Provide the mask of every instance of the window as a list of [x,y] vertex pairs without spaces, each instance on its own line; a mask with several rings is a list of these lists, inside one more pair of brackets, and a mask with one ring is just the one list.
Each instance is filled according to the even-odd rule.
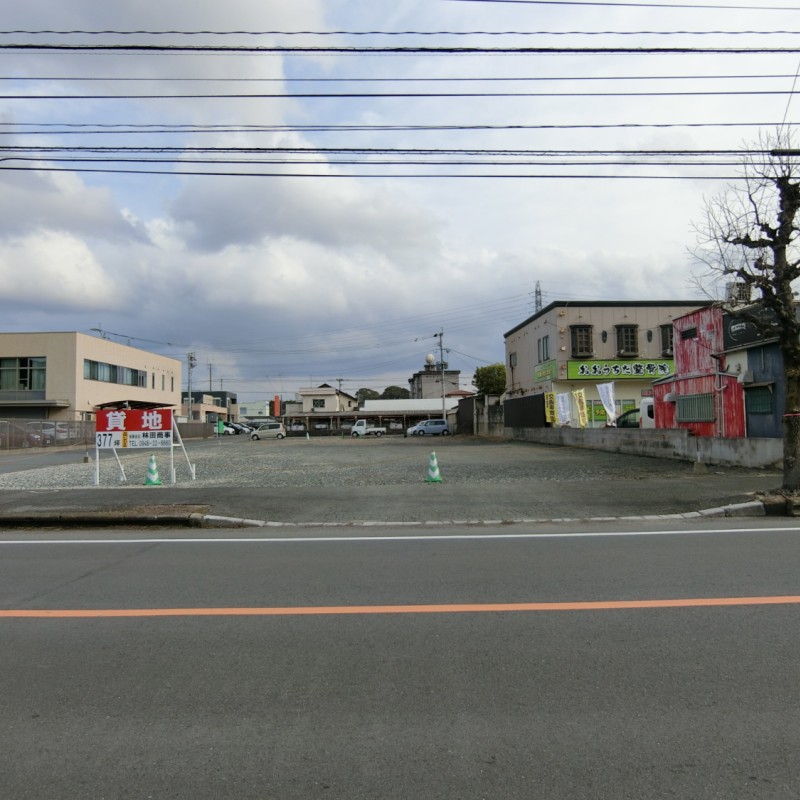
[[147,371],[140,370],[84,359],[83,379],[143,388],[147,388]]
[[697,338],[697,327],[692,327],[681,331],[681,340],[685,341],[688,340]]
[[509,366],[512,368],[516,367],[517,363],[517,352],[513,352],[509,354]]
[[572,356],[576,358],[584,358],[593,356],[593,327],[589,325],[577,325],[571,327],[571,340]]
[[759,386],[746,389],[745,392],[746,412],[750,414],[773,414],[773,394],[769,386]]
[[45,391],[46,381],[46,357],[20,357],[18,358],[0,358],[0,390],[23,391]]
[[639,351],[638,344],[638,325],[618,325],[616,328],[617,352],[618,356],[637,356]]
[[549,349],[549,335],[546,335],[538,340],[538,363],[550,360]]
[[704,394],[700,395],[690,395],[677,397],[676,404],[676,420],[679,422],[707,422],[714,421],[714,400],[712,394]]
[[325,398],[314,398],[312,401],[312,408],[316,410],[325,408]]
[[661,340],[661,347],[662,355],[671,357],[674,352],[673,348],[674,338],[674,330],[672,324],[669,324],[660,326]]

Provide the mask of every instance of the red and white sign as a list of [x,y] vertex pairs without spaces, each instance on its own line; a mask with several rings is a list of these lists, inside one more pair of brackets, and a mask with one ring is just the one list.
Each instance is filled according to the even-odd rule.
[[103,409],[96,412],[96,446],[101,449],[132,448],[167,448],[172,446],[172,409]]

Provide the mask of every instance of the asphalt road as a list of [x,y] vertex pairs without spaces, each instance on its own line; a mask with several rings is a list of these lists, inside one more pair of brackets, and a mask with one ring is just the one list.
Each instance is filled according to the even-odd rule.
[[[631,535],[631,524],[540,536],[538,527],[516,526],[510,531],[449,528],[440,538],[423,531],[377,529],[352,538],[309,529],[301,539],[261,538],[259,533],[133,531],[0,535],[0,664],[4,690],[0,695],[0,784],[3,798],[321,798],[351,800],[358,798],[593,798],[784,798],[800,796],[800,693],[797,624],[800,527],[763,520],[731,522],[738,530],[674,530]],[[19,617],[20,609],[45,616]]]

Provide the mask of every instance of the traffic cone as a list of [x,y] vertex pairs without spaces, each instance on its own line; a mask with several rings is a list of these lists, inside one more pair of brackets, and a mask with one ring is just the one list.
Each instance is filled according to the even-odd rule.
[[439,470],[435,452],[431,452],[429,462],[428,473],[426,481],[429,483],[442,483],[442,478]]
[[155,455],[151,455],[149,461],[145,483],[146,486],[160,486],[162,484],[159,478],[158,470],[156,462]]

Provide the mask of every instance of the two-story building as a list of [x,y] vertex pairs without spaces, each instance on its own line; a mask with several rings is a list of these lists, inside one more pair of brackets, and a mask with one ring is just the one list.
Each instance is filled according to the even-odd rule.
[[[617,415],[640,404],[641,397],[653,395],[653,380],[670,376],[674,369],[673,324],[676,319],[695,309],[709,305],[709,300],[666,300],[662,301],[555,301],[507,332],[505,337],[506,374],[505,427],[540,427],[546,424],[545,393],[572,395],[572,391],[585,390],[589,427],[602,427],[608,418],[596,385],[613,383]],[[573,419],[577,418],[577,409],[573,408]]]
[[73,421],[93,420],[95,407],[120,402],[135,402],[179,408],[181,398],[181,361],[101,338],[77,332],[40,332],[36,333],[0,333],[0,415],[6,418]]
[[189,394],[183,394],[181,414],[189,421],[214,422],[221,420],[237,421],[239,413],[236,393],[225,390],[211,391],[194,390]]

